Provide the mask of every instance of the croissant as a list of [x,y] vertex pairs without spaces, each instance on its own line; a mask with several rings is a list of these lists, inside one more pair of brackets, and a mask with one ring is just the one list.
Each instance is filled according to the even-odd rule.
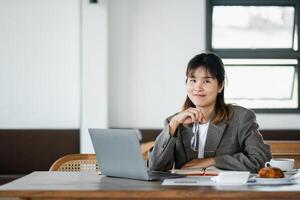
[[265,167],[260,169],[259,172],[259,177],[262,178],[284,178],[284,174],[282,170],[280,168],[272,167],[268,166],[270,167]]

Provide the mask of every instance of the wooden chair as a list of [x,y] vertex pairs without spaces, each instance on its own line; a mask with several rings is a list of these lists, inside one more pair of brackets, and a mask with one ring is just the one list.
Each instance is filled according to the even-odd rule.
[[69,154],[60,158],[53,163],[49,171],[57,171],[76,172],[98,172],[99,170],[99,165],[96,159],[96,155],[94,154]]
[[[82,172],[99,172],[99,164],[97,160],[96,159],[96,155],[94,154],[70,154],[62,157],[55,161],[51,166],[49,171],[57,171]],[[154,145],[154,141],[153,141],[141,144],[141,152],[145,161],[147,160],[148,152],[152,147]]]
[[155,141],[149,141],[151,142],[142,143],[141,145],[141,149],[143,157],[146,162],[147,159],[149,150],[154,146]]

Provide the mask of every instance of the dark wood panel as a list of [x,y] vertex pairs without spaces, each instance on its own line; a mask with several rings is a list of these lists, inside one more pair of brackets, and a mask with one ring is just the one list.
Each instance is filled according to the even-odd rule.
[[43,170],[48,170],[53,162],[64,155],[72,153],[79,153],[80,142],[79,139],[79,130],[0,130],[0,157],[1,161],[0,168],[0,174],[26,174],[34,171]]
[[300,140],[300,130],[261,130],[261,132],[265,140]]
[[141,142],[143,143],[151,141],[154,141],[159,134],[162,130],[163,129],[140,129],[140,130],[142,134],[142,138]]

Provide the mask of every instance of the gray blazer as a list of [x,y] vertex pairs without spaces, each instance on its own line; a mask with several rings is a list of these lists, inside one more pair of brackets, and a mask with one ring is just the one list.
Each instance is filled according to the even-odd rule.
[[[258,130],[258,126],[254,112],[239,106],[232,106],[233,110],[233,115],[231,119],[225,122],[221,122],[217,124],[210,123],[208,130],[207,137],[204,149],[204,158],[215,157],[215,167],[222,169],[235,170],[245,170],[253,172],[258,172],[264,165],[268,161],[272,158],[270,148],[266,143],[265,145],[261,135]],[[172,169],[174,162],[175,164],[175,168],[179,169],[187,162],[198,157],[198,153],[191,149],[191,139],[193,136],[192,125],[182,125],[178,126],[175,136],[171,136],[169,132],[169,122],[173,116],[166,119],[164,128],[156,139],[154,147],[150,151],[148,155],[148,163],[150,170],[160,170],[164,171]]]

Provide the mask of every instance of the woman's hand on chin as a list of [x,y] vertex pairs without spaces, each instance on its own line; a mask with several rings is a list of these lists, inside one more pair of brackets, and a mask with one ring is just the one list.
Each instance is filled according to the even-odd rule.
[[194,159],[184,164],[181,168],[181,169],[185,169],[202,168],[207,168],[207,167],[215,165],[215,159],[213,158],[205,158],[201,159]]

